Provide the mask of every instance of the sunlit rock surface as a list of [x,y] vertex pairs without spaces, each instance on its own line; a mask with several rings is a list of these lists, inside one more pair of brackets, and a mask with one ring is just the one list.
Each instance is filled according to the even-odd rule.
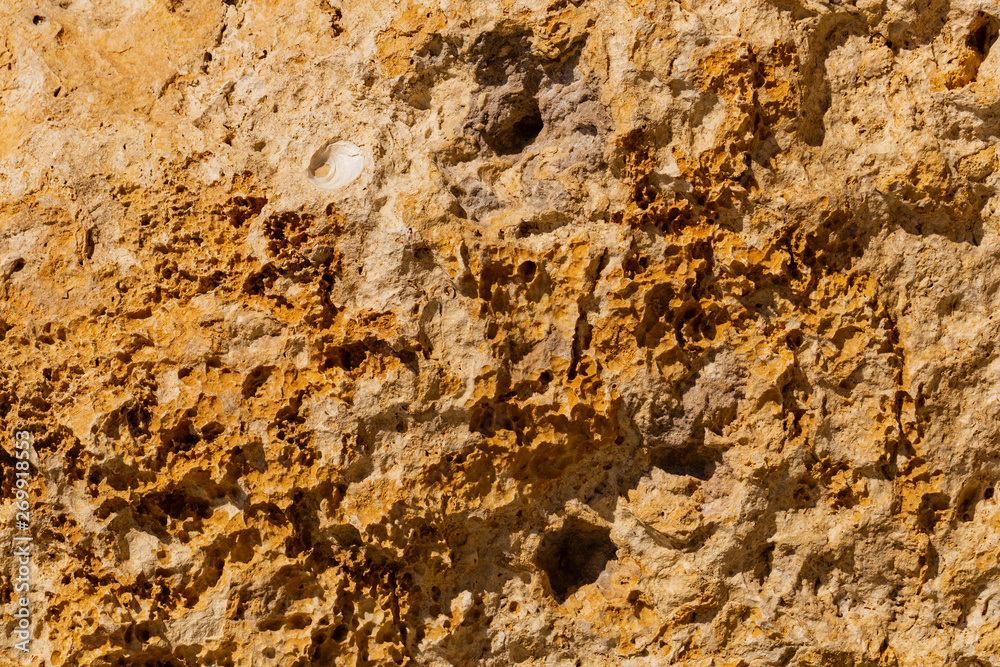
[[[0,391],[5,545],[14,537],[14,431],[33,433],[31,655],[24,658],[6,629],[3,664],[67,666],[553,665],[814,666],[995,665],[1000,651],[1000,292],[996,138],[1000,125],[998,6],[974,1],[622,0],[363,2],[352,0],[15,0],[0,5]],[[361,173],[341,179],[313,156],[336,141],[358,147]],[[5,628],[12,627],[14,558],[6,548],[0,562]]]

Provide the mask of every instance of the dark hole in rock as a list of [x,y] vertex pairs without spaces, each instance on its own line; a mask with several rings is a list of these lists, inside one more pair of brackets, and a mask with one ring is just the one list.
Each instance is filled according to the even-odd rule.
[[671,475],[687,475],[703,481],[710,479],[721,459],[719,453],[700,447],[688,449],[680,449],[666,448],[656,449],[651,452],[650,461],[652,466],[658,468]]
[[774,558],[774,552],[775,548],[773,543],[764,548],[760,555],[755,569],[756,579],[758,583],[762,584],[769,578],[772,571]]
[[194,497],[179,489],[162,494],[157,494],[156,498],[151,498],[151,505],[159,508],[168,516],[176,520],[180,520],[195,517],[208,518],[212,512],[207,501],[202,498]]
[[160,436],[162,444],[177,451],[187,450],[199,442],[201,438],[194,424],[189,420],[186,419],[181,421],[172,429],[162,432]]
[[539,551],[539,564],[546,572],[555,597],[561,602],[581,587],[596,582],[608,561],[615,558],[617,548],[610,538],[610,530],[577,518],[569,518],[562,528],[544,538]]
[[803,337],[801,333],[797,331],[793,331],[786,337],[786,341],[789,347],[794,350],[800,348],[803,343]]
[[514,124],[513,131],[514,145],[520,148],[522,148],[532,143],[544,127],[540,112],[533,112]]
[[998,22],[995,18],[980,12],[972,26],[970,33],[966,41],[967,45],[985,57],[996,40],[998,35]]
[[201,434],[203,439],[209,442],[213,441],[225,431],[225,427],[220,423],[213,421],[203,426],[201,430]]
[[950,499],[946,494],[940,493],[925,493],[922,497],[920,505],[918,509],[918,527],[925,532],[932,532],[936,527],[943,513],[946,512],[950,504]]
[[327,369],[335,366],[349,371],[358,369],[366,359],[368,355],[368,351],[366,347],[363,343],[353,343],[342,346],[333,346],[328,352],[322,368]]
[[489,123],[484,134],[484,139],[491,149],[499,155],[508,155],[520,153],[536,139],[544,127],[544,123],[536,100],[531,97],[526,100],[513,100],[509,102],[513,108],[507,109],[503,117]]
[[242,390],[242,396],[246,399],[255,395],[259,389],[269,378],[274,367],[270,366],[259,366],[252,370],[243,383]]

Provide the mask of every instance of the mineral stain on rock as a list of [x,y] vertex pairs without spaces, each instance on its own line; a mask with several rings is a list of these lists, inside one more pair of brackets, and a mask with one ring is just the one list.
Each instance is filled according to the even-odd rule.
[[[31,531],[30,656],[6,643],[4,661],[46,666],[481,665],[877,666],[993,664],[1000,653],[1000,505],[998,498],[1000,275],[997,11],[980,2],[557,0],[358,3],[333,0],[152,0],[146,3],[16,2],[0,10],[0,409],[5,541]],[[17,528],[17,432],[31,433],[30,529]],[[15,628],[17,559],[8,549],[0,559],[0,603]]]

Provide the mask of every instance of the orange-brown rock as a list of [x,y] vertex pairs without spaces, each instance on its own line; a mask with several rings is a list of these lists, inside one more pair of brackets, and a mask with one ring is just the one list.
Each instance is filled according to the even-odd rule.
[[[0,558],[5,643],[0,663],[75,667],[389,665],[685,666],[689,667],[995,665],[1000,654],[1000,226],[997,219],[1000,8],[979,1],[761,0],[512,0],[366,3],[343,0],[14,0],[0,7],[0,393],[3,543],[31,534],[30,651],[16,648],[17,558],[10,547]],[[17,527],[17,431],[31,433],[30,528]],[[338,180],[322,149],[339,140],[361,149],[362,173]],[[314,188],[305,171],[314,171],[340,188]]]

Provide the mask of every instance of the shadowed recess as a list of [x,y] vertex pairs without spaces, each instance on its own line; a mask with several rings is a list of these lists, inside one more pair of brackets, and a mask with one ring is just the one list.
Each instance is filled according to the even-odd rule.
[[596,582],[608,561],[615,558],[617,546],[610,540],[610,530],[576,518],[569,518],[560,529],[547,535],[543,540],[539,553],[538,563],[546,572],[554,595],[561,602],[581,587]]

